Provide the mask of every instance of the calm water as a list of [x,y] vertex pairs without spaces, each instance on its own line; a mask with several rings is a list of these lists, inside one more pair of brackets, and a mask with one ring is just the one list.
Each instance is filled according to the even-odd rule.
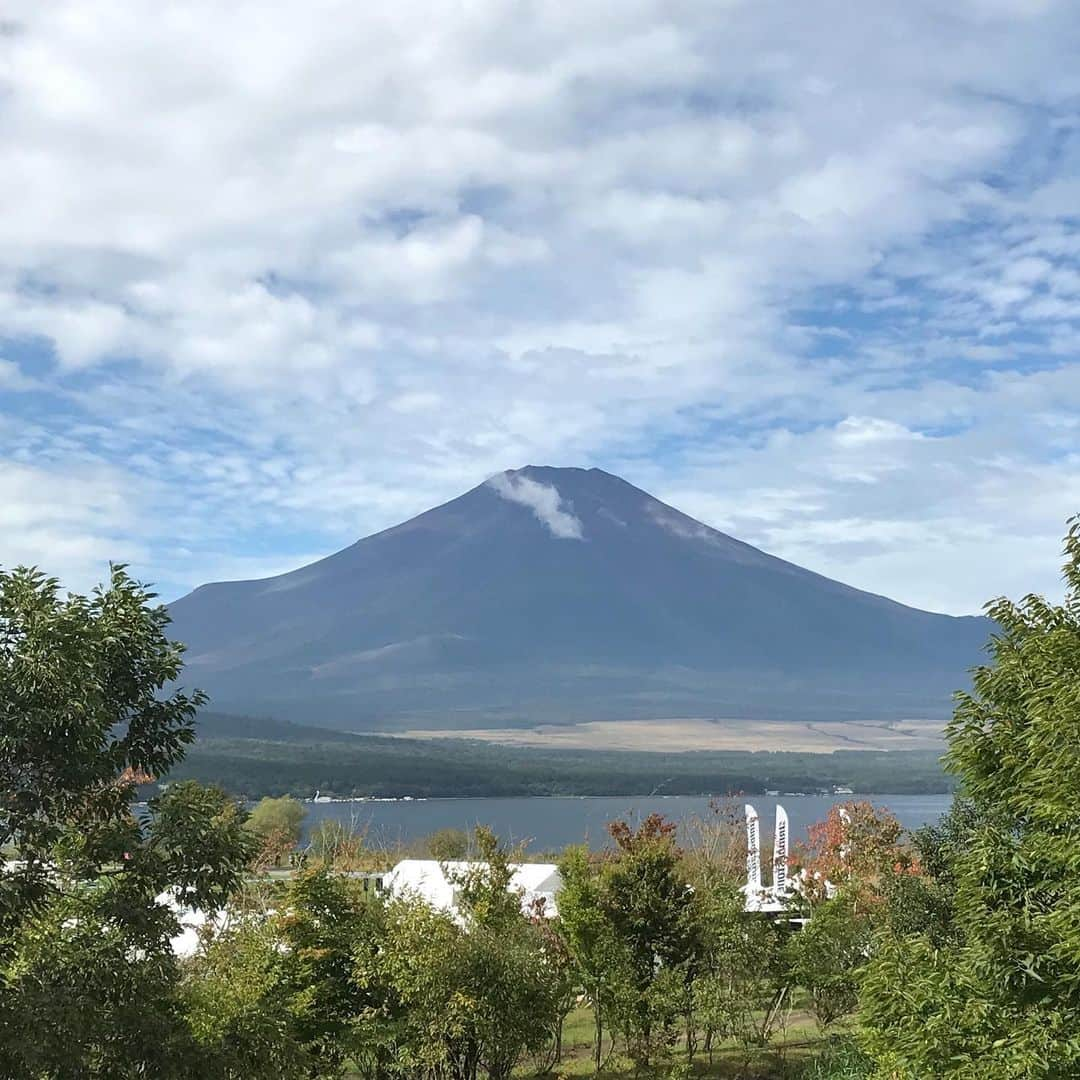
[[[479,824],[490,826],[501,838],[515,843],[524,842],[533,852],[560,849],[569,844],[584,842],[598,848],[607,842],[606,823],[623,818],[635,823],[655,811],[676,822],[710,813],[708,797],[613,797],[443,798],[409,802],[386,802],[307,804],[306,829],[327,818],[338,819],[367,830],[370,843],[391,846],[421,838],[443,828],[470,829]],[[760,813],[763,847],[770,847],[776,803],[782,803],[789,814],[792,843],[804,839],[808,825],[824,818],[831,804],[865,798],[892,811],[904,826],[912,829],[935,820],[950,808],[950,795],[826,796],[799,795],[795,796],[752,796],[748,800]]]

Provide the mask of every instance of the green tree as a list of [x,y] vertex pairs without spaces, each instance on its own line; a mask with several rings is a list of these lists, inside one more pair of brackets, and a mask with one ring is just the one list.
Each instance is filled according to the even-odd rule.
[[309,1060],[308,1075],[338,1076],[350,1055],[374,1072],[382,1060],[357,1036],[356,1020],[363,1012],[382,1006],[385,997],[378,985],[365,990],[353,977],[356,965],[367,961],[381,949],[384,936],[384,906],[364,893],[358,881],[320,869],[302,871],[288,884],[275,925],[283,950],[283,982],[289,997],[294,1035]]
[[356,978],[364,992],[384,997],[380,1007],[367,1009],[361,1023],[366,1045],[381,1048],[386,1070],[396,1077],[441,1080],[473,1080],[482,1073],[491,1080],[506,1080],[526,1054],[541,1054],[549,1050],[568,998],[555,953],[542,923],[522,913],[520,896],[509,888],[514,870],[507,853],[488,830],[477,830],[476,846],[484,860],[458,875],[460,914],[459,919],[416,900],[395,900],[386,907],[386,933],[379,948],[366,953],[357,965]]
[[1080,522],[1072,521],[1066,538],[1065,601],[1059,606],[1033,595],[1018,603],[998,599],[987,607],[998,628],[991,642],[992,663],[975,670],[973,692],[961,694],[949,730],[948,765],[959,777],[972,809],[962,842],[947,853],[944,869],[955,884],[954,915],[955,940],[943,944],[926,934],[890,935],[880,942],[865,975],[860,1007],[865,1042],[884,1075],[949,1077],[1056,1078],[1080,1073],[1080,818],[1076,815],[1080,787]]
[[289,796],[274,797],[263,797],[251,811],[247,826],[251,833],[258,838],[259,848],[256,858],[260,865],[280,865],[296,848],[300,840],[305,810],[300,802]]
[[802,930],[789,940],[788,951],[792,979],[809,993],[815,1017],[822,1030],[854,1011],[858,1002],[860,970],[867,959],[873,928],[872,922],[865,911],[860,911],[854,898],[843,892],[814,906],[812,917]]
[[605,1027],[613,1012],[616,993],[629,979],[625,953],[600,901],[604,886],[602,864],[595,860],[584,846],[575,846],[565,852],[559,866],[563,887],[559,897],[560,925],[576,976],[593,1011],[593,1063],[595,1072],[599,1072],[602,1064]]
[[955,798],[949,812],[939,821],[916,830],[911,838],[919,873],[892,874],[885,883],[886,916],[890,932],[897,936],[925,934],[935,946],[955,945],[959,933],[956,924],[957,873],[978,824],[977,810],[971,800],[960,795]]
[[703,950],[694,892],[680,864],[680,852],[675,843],[675,826],[655,814],[647,817],[635,831],[622,821],[609,827],[617,848],[617,857],[607,867],[600,905],[625,953],[630,979],[615,999],[614,1017],[625,1038],[629,1054],[639,1067],[648,1067],[659,1052],[665,1051],[674,1040],[675,1022],[686,1007],[686,994]]
[[745,842],[737,865],[722,851],[720,860],[694,858],[691,862],[691,877],[701,936],[701,952],[692,965],[689,1008],[686,1019],[687,1050],[694,1050],[699,1027],[703,1037],[702,1048],[711,1058],[719,1040],[734,1039],[749,1062],[767,1042],[790,1007],[791,976],[784,947],[790,934],[784,924],[746,913],[741,886],[745,872]]
[[461,829],[451,828],[445,828],[432,833],[426,840],[426,848],[430,857],[442,862],[462,860],[467,857],[469,850],[469,838],[467,833]]
[[571,974],[564,941],[552,929],[548,913],[542,905],[523,913],[521,892],[512,885],[516,867],[511,858],[521,858],[521,851],[510,853],[488,827],[477,827],[472,841],[480,860],[450,877],[458,889],[458,903],[469,939],[469,957],[486,975],[499,1006],[487,1012],[479,1026],[480,1061],[491,1080],[507,1077],[525,1053],[559,1057],[562,1023],[571,1006]]
[[353,977],[355,966],[378,953],[383,940],[383,907],[365,894],[355,880],[319,868],[303,870],[285,885],[257,883],[232,906],[229,924],[206,941],[184,971],[183,1002],[206,1075],[238,1080],[336,1078],[342,1076],[350,1057],[362,1076],[383,1077],[391,1048],[373,1046],[364,1039],[362,1017],[385,1003],[377,987],[363,988]]
[[694,1020],[704,1029],[703,1049],[711,1057],[721,1039],[734,1039],[745,1057],[747,1066],[752,1058],[758,1055],[787,1016],[791,1007],[792,978],[785,948],[789,935],[784,925],[762,917],[746,915],[743,910],[743,897],[727,895],[715,898],[704,910],[706,952],[692,985]]
[[303,1044],[285,971],[286,958],[274,921],[256,914],[241,918],[209,940],[199,954],[186,966],[179,999],[196,1049],[191,1056],[205,1075],[226,1080],[295,1080],[322,1075],[311,1068],[311,1060]]
[[219,791],[188,783],[174,785],[140,818],[131,811],[138,783],[173,766],[193,737],[192,718],[203,697],[197,693],[165,692],[180,675],[182,648],[165,637],[168,614],[120,566],[113,567],[109,586],[88,597],[61,594],[57,582],[32,569],[0,574],[0,842],[14,857],[0,868],[0,1076],[14,1078],[193,1076],[192,1042],[177,997],[179,971],[169,941],[179,930],[176,906],[217,910],[237,885],[250,854],[241,808]]
[[974,837],[979,825],[979,816],[976,803],[959,793],[953,800],[948,812],[937,821],[923,826],[912,833],[911,840],[924,872],[955,895],[959,866]]
[[510,862],[511,856],[490,828],[478,827],[475,831],[475,844],[479,857],[477,861],[447,875],[456,888],[458,908],[471,929],[489,929],[497,932],[503,929],[512,929],[521,923],[522,909],[521,892],[513,888],[514,865]]
[[617,849],[608,860],[592,864],[583,852],[571,852],[563,862],[564,889],[560,896],[560,913],[569,949],[593,1007],[596,1033],[594,1066],[600,1067],[600,1039],[605,1022],[621,1034],[635,1063],[643,1069],[674,1043],[677,1022],[692,1007],[691,985],[704,950],[694,890],[683,871],[672,825],[651,814],[636,831],[622,821],[609,826]]
[[163,687],[180,676],[182,649],[165,638],[168,616],[163,607],[150,607],[151,596],[118,566],[112,568],[110,589],[97,589],[91,597],[60,595],[59,582],[31,568],[0,573],[0,848],[14,852],[19,864],[0,877],[0,930],[20,919],[28,908],[50,896],[51,865],[58,845],[87,829],[92,837],[80,851],[85,868],[115,859],[116,824],[126,823],[137,780],[160,775],[177,762],[194,737],[192,719],[204,699],[199,693],[162,696]]
[[791,975],[784,948],[790,932],[785,923],[746,914],[742,887],[745,881],[747,850],[743,804],[729,799],[712,802],[707,816],[692,819],[682,828],[691,840],[682,860],[693,888],[703,948],[693,965],[690,1007],[687,1013],[685,1034],[688,1051],[695,1048],[700,1028],[703,1049],[711,1058],[719,1039],[736,1040],[747,1060],[757,1055],[790,1010]]

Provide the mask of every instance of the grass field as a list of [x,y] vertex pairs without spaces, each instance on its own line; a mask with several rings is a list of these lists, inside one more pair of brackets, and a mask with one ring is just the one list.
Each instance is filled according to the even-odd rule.
[[467,738],[505,746],[534,748],[650,752],[723,751],[770,751],[780,749],[800,753],[829,753],[839,750],[941,750],[944,746],[941,722],[915,719],[889,722],[829,721],[757,721],[729,718],[720,721],[703,719],[600,721],[521,728],[500,728],[457,730],[408,730],[401,736],[416,739]]
[[545,1076],[560,1080],[574,1080],[599,1076],[601,1080],[643,1080],[644,1076],[664,1077],[685,1075],[717,1080],[857,1080],[865,1074],[860,1070],[852,1071],[828,1051],[837,1045],[836,1037],[823,1037],[809,1012],[794,1009],[767,1045],[759,1047],[744,1047],[729,1041],[717,1045],[710,1056],[698,1051],[690,1073],[685,1074],[679,1070],[686,1057],[683,1045],[673,1048],[670,1058],[648,1074],[640,1073],[625,1055],[604,1040],[602,1072],[595,1074],[593,1059],[593,1017],[589,1008],[581,1007],[570,1013],[564,1026],[562,1059],[548,1072],[540,1072],[536,1062],[523,1062],[514,1073],[521,1078]]
[[[796,1010],[789,1017],[785,1028],[766,1047],[746,1049],[727,1041],[714,1049],[711,1063],[708,1056],[700,1052],[696,1056],[693,1076],[750,1080],[796,1077],[805,1073],[806,1067],[825,1043],[809,1013]],[[563,1061],[553,1069],[553,1076],[567,1079],[593,1077],[593,1019],[589,1009],[581,1008],[570,1014],[565,1027]],[[633,1064],[616,1049],[613,1054],[605,1043],[605,1067],[600,1076],[607,1080],[630,1078],[638,1075]],[[673,1054],[674,1060],[685,1060],[685,1051],[679,1046]],[[520,1071],[522,1076],[532,1075],[526,1066]],[[659,1073],[664,1076],[670,1069],[670,1065]]]

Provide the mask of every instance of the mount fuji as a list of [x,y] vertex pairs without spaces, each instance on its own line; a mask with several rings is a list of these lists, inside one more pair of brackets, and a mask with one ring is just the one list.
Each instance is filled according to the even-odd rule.
[[184,682],[207,690],[215,708],[356,730],[453,729],[685,717],[797,720],[944,719],[952,691],[964,685],[993,627],[987,619],[929,613],[825,578],[710,528],[606,471],[532,466],[497,475],[454,500],[297,570],[268,579],[207,584],[171,604],[172,635],[188,645]]

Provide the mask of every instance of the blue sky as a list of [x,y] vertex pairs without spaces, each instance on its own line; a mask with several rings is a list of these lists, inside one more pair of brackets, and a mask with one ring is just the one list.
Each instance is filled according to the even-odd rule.
[[9,0],[0,33],[0,483],[0,566],[34,561],[83,590],[120,558],[171,598],[204,581],[284,571],[453,496],[500,470],[529,463],[600,465],[717,527],[825,574],[934,610],[970,612],[998,593],[1057,592],[1060,537],[1080,495],[1080,9],[1050,0],[791,2],[468,3],[152,3],[142,0]]

